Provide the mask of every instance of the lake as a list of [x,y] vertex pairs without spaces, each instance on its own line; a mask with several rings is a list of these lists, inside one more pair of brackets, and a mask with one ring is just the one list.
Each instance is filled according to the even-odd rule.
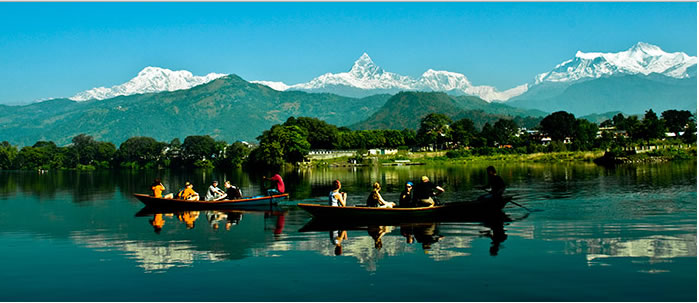
[[329,230],[300,232],[311,217],[293,203],[326,203],[332,180],[340,178],[352,204],[364,202],[374,180],[382,183],[384,199],[395,202],[405,182],[426,175],[447,190],[439,199],[444,202],[472,199],[484,193],[477,188],[486,182],[485,167],[492,163],[460,165],[298,169],[281,172],[291,198],[272,212],[226,212],[138,213],[144,206],[131,194],[148,192],[153,178],[161,177],[168,193],[174,191],[189,179],[201,195],[212,180],[230,180],[247,194],[261,194],[261,172],[225,171],[51,171],[47,173],[0,171],[0,265],[0,291],[3,301],[697,301],[697,161],[655,164],[629,165],[607,168],[585,163],[493,163],[518,202],[534,211],[530,212],[511,204],[506,208],[507,222],[430,222],[400,226],[377,226],[347,231],[339,252],[332,240],[338,235]]

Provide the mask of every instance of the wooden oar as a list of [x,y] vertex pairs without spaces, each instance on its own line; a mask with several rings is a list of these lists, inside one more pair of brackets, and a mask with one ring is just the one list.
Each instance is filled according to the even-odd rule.
[[530,210],[530,209],[511,200],[509,202],[520,207],[525,209],[526,210],[530,212],[532,212],[532,210]]
[[[532,210],[518,203],[513,201],[515,196],[512,196],[512,197],[509,202],[515,205],[525,209],[526,210],[530,212],[532,212]],[[488,192],[486,188],[480,188],[483,190],[487,192]]]

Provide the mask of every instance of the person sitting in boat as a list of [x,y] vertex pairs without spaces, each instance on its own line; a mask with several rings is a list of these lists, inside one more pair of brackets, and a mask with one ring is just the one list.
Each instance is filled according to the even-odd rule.
[[438,186],[431,182],[427,176],[422,176],[421,178],[422,182],[418,183],[415,187],[414,191],[413,196],[414,205],[420,207],[433,207],[435,204],[434,199],[433,201],[432,196],[438,195],[444,192],[444,189]]
[[161,198],[172,199],[174,194],[170,193],[163,196],[162,192],[166,190],[162,183],[160,178],[156,178],[153,183],[151,188],[153,193],[153,196],[157,198]]
[[226,198],[226,194],[224,191],[217,187],[218,185],[218,181],[213,181],[209,188],[208,187],[207,193],[205,197],[206,201],[215,201],[220,200]]
[[395,203],[386,201],[383,199],[380,193],[381,188],[380,183],[376,182],[373,184],[373,188],[367,199],[367,207],[391,208],[395,207]]
[[238,199],[242,198],[242,192],[238,187],[234,186],[229,182],[231,181],[225,181],[224,185],[226,189],[226,194],[228,199]]
[[334,180],[333,183],[333,189],[329,194],[329,205],[332,206],[346,207],[347,192],[340,192],[341,187],[341,183],[340,180]]
[[497,175],[496,169],[492,166],[488,166],[486,170],[488,175],[488,185],[482,188],[484,191],[488,187],[492,188],[489,193],[481,196],[477,199],[484,200],[501,199],[506,187],[505,183],[501,177]]
[[267,190],[268,195],[276,195],[281,194],[285,192],[285,188],[283,180],[279,174],[278,173],[273,176],[270,178],[265,177],[267,176],[263,176],[263,179],[268,180],[272,182],[272,188]]
[[412,193],[413,183],[409,181],[405,184],[405,188],[401,193],[399,197],[399,203],[398,207],[403,208],[407,208],[414,207],[412,201]]
[[181,191],[178,195],[179,198],[184,200],[188,200],[197,201],[200,199],[199,194],[193,190],[193,186],[188,180],[185,184],[185,189]]

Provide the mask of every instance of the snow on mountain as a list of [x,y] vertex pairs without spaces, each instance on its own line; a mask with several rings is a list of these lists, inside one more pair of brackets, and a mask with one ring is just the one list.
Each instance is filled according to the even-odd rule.
[[146,93],[152,93],[166,91],[172,91],[186,89],[209,82],[220,77],[226,76],[226,74],[211,73],[205,76],[195,76],[190,72],[185,70],[173,71],[168,69],[149,66],[140,71],[136,77],[123,84],[114,86],[110,88],[103,87],[99,87],[84,91],[77,94],[69,99],[76,101],[84,101],[96,99],[101,100],[121,96]]
[[289,86],[281,82],[259,81],[254,82],[267,85],[276,90],[299,90],[312,91],[339,86],[343,86],[367,90],[409,90],[454,92],[477,96],[487,101],[500,100],[505,100],[523,93],[527,90],[528,85],[526,84],[501,92],[490,86],[473,86],[465,75],[455,72],[428,70],[418,79],[385,71],[374,63],[368,54],[364,53],[353,65],[350,71],[336,74],[328,73],[315,78],[306,83],[301,83]]
[[269,87],[275,90],[280,91],[284,91],[288,89],[290,87],[289,86],[282,82],[268,81],[249,81],[252,83],[256,83],[264,85]]
[[564,62],[556,66],[552,71],[536,75],[535,84],[546,82],[567,82],[587,78],[598,78],[615,74],[640,74],[647,75],[651,73],[656,73],[675,78],[686,78],[690,76],[686,69],[697,65],[697,57],[689,56],[684,52],[667,53],[657,46],[643,42],[639,42],[628,50],[615,53],[608,53],[594,52],[586,53],[578,51],[573,59]]

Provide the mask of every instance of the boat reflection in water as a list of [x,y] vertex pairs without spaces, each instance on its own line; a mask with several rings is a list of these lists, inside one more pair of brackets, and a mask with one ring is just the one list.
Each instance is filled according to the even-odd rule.
[[[298,232],[311,233],[329,231],[331,244],[333,245],[334,255],[342,255],[344,243],[349,241],[351,248],[351,254],[362,259],[373,259],[385,255],[398,255],[414,249],[416,242],[424,254],[450,254],[450,248],[460,249],[465,247],[462,242],[484,237],[492,239],[489,249],[490,256],[496,256],[502,247],[502,243],[507,239],[505,225],[526,218],[527,214],[514,220],[504,213],[489,219],[456,221],[452,220],[429,222],[384,223],[380,221],[374,222],[359,222],[353,223],[322,220],[315,218],[304,225]],[[445,247],[434,249],[434,245],[446,239],[450,243]],[[444,234],[440,231],[443,225],[450,231]],[[398,233],[403,240],[395,241]],[[360,260],[361,263],[373,263],[368,260]],[[460,252],[454,250],[453,254],[464,255]],[[364,237],[359,232],[366,232]],[[348,241],[350,234],[352,234],[352,239]],[[385,247],[389,249],[381,253]],[[374,254],[366,250],[374,250]],[[372,239],[367,241],[361,238]],[[392,237],[393,241],[387,239]]]
[[[197,220],[203,213],[211,230],[218,230],[222,224],[227,232],[233,227],[239,225],[245,213],[255,213],[264,214],[265,222],[264,230],[273,230],[274,235],[280,235],[284,227],[286,211],[280,209],[272,210],[236,210],[232,209],[220,210],[206,210],[202,211],[196,210],[185,210],[158,208],[145,207],[134,216],[139,217],[152,216],[153,218],[148,221],[153,228],[155,233],[160,234],[166,223],[166,218],[172,218],[173,222],[175,217],[179,222],[184,223],[187,229],[194,229]],[[271,217],[274,221],[273,227],[269,229],[267,222]]]

